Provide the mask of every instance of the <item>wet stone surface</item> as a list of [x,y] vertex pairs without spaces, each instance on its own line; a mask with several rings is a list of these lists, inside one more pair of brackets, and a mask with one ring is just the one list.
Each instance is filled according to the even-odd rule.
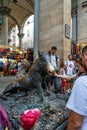
[[0,98],[0,104],[2,104],[5,109],[12,124],[12,130],[18,130],[19,128],[19,126],[20,122],[19,124],[20,114],[24,111],[28,109],[37,108],[39,108],[41,111],[41,116],[38,122],[35,127],[35,130],[61,130],[57,128],[63,123],[63,122],[67,120],[69,113],[68,109],[65,108],[65,107],[67,96],[60,94],[54,94],[50,96],[48,96],[46,97],[46,101],[40,101],[40,97],[38,96],[38,92],[35,88],[34,90],[30,91],[27,96],[23,96],[24,94],[23,92],[10,95],[10,96],[5,99]]
[[56,130],[56,128],[58,128],[66,119],[67,121],[68,114],[68,110],[64,109],[60,111],[56,111],[48,109],[50,110],[43,112],[41,117],[35,128],[35,130]]

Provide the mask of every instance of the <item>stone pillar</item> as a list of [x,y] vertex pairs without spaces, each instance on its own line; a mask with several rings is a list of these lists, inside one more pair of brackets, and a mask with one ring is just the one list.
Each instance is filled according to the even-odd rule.
[[77,24],[77,1],[76,0],[72,0],[72,12],[71,10],[72,16],[72,41],[75,45],[77,42],[77,29],[78,31]]
[[39,0],[35,0],[34,7],[34,57],[37,56],[39,48]]
[[2,19],[1,32],[1,44],[6,45],[8,45],[8,16],[11,10],[12,9],[8,8],[9,0],[3,0],[0,8],[0,15]]
[[22,50],[22,41],[24,34],[22,33],[18,33],[19,41],[19,49]]
[[72,42],[76,44],[77,40],[77,9],[73,9],[72,12]]

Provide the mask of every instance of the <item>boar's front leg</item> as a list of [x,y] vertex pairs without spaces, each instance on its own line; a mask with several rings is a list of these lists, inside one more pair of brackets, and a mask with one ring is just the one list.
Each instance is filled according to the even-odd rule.
[[44,101],[45,100],[44,93],[42,86],[42,83],[41,82],[37,82],[36,84],[35,82],[35,86],[38,90],[38,91],[41,101]]

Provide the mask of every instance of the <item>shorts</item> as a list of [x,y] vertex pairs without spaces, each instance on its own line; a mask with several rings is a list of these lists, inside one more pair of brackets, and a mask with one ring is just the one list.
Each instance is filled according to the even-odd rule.
[[66,80],[64,79],[62,79],[62,87],[66,87]]
[[73,84],[75,80],[73,79],[71,79],[71,81]]
[[53,81],[52,76],[48,75],[46,77],[46,82],[48,86],[49,81],[50,82],[52,86]]

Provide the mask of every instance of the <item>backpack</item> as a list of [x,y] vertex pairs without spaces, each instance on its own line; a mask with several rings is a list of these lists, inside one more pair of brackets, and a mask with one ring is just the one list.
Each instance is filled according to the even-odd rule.
[[1,104],[0,106],[0,130],[11,130],[11,124],[8,118],[7,114]]

